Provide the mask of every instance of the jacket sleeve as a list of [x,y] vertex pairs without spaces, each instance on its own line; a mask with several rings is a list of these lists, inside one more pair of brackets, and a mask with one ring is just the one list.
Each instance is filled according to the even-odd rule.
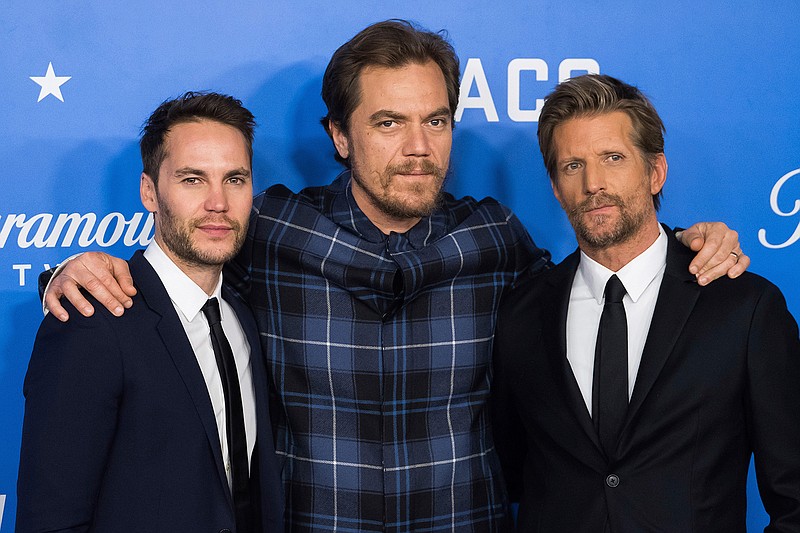
[[800,532],[800,418],[800,344],[797,324],[789,312],[782,294],[774,285],[769,283],[755,307],[748,343],[748,419],[749,433],[754,453],[758,486],[761,498],[771,521],[764,532]]
[[17,532],[49,531],[87,531],[90,527],[111,444],[115,433],[117,413],[122,389],[122,368],[120,350],[107,313],[98,309],[97,316],[88,319],[69,308],[71,319],[68,323],[62,323],[50,315],[44,319],[37,335],[24,384],[25,406],[18,483]]

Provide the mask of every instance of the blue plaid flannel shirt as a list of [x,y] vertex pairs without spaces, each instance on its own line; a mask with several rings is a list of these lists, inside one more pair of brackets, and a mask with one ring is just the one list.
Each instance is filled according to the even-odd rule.
[[349,189],[350,175],[346,171],[327,187],[311,187],[296,194],[277,184],[256,197],[247,244],[225,277],[247,293],[258,322],[270,374],[277,454],[282,461],[287,507],[287,531],[499,531],[507,522],[506,494],[491,435],[487,405],[491,379],[491,348],[497,309],[501,298],[525,269],[539,270],[549,265],[549,253],[536,247],[517,217],[491,197],[480,201],[446,195],[441,207],[404,234],[383,235],[358,208]]

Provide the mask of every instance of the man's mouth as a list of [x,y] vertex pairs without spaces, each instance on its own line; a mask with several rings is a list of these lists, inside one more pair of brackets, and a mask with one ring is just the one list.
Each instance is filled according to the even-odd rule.
[[219,238],[220,237],[224,237],[228,235],[232,232],[234,228],[230,224],[208,223],[198,224],[197,229],[210,236]]
[[603,214],[608,212],[612,210],[612,208],[617,207],[613,204],[602,204],[604,205],[591,206],[584,210],[585,213],[594,214]]
[[594,197],[586,201],[580,206],[579,211],[585,214],[591,214],[595,215],[600,214],[605,214],[609,212],[614,208],[619,206],[620,204],[607,197],[601,198]]
[[405,176],[431,176],[432,174],[431,172],[421,169],[417,169],[408,171],[405,170],[397,173],[398,175]]

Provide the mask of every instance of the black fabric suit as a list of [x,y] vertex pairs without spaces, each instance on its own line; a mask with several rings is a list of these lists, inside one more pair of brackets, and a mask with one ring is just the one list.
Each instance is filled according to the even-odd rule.
[[[140,251],[128,262],[138,291],[133,306],[118,319],[95,303],[96,316],[87,319],[70,307],[70,321],[64,325],[50,315],[44,320],[38,334],[25,382],[26,403],[18,487],[17,531],[206,532],[235,531],[232,503],[223,464],[216,422],[207,387],[185,331],[162,283]],[[260,488],[259,503],[264,531],[283,531],[283,498],[268,413],[266,373],[255,323],[247,306],[223,287],[223,297],[235,310],[251,347],[251,364],[256,401],[257,441],[252,470]]]
[[800,348],[797,326],[776,286],[750,272],[735,280],[723,278],[701,288],[687,270],[693,254],[670,236],[666,269],[614,462],[605,457],[566,355],[566,319],[571,287],[580,257],[577,251],[552,270],[525,282],[503,303],[495,339],[493,409],[496,440],[512,495],[520,501],[519,530],[527,532],[602,532],[609,525],[612,532],[745,532],[746,478],[751,455],[754,451],[761,498],[772,519],[767,531],[800,531]]

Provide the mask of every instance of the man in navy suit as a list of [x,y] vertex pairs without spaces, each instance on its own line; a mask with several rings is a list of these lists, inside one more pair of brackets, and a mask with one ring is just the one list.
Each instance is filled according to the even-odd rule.
[[[144,252],[137,252],[128,263],[138,291],[136,307],[119,320],[103,309],[90,319],[77,314],[68,324],[46,316],[37,336],[24,387],[26,401],[18,486],[17,531],[246,532],[283,530],[283,501],[268,412],[266,374],[256,326],[248,306],[223,285],[221,266],[238,252],[245,237],[252,203],[252,162],[253,116],[237,99],[214,93],[189,93],[163,104],[147,119],[140,142],[144,169],[140,183],[141,203],[155,215],[155,238]],[[221,314],[221,331],[215,339],[211,329]],[[217,315],[206,315],[205,306],[218,307]],[[230,365],[217,367],[227,352]]]
[[549,96],[539,119],[539,141],[554,192],[575,230],[579,249],[555,268],[521,284],[502,305],[494,344],[494,418],[497,446],[512,493],[520,502],[518,529],[527,532],[745,532],[746,482],[750,457],[754,454],[760,495],[771,520],[766,532],[800,532],[800,345],[797,327],[778,288],[753,273],[701,287],[686,271],[692,255],[657,220],[656,212],[667,173],[661,118],[639,90],[608,76],[586,75],[564,82]]

